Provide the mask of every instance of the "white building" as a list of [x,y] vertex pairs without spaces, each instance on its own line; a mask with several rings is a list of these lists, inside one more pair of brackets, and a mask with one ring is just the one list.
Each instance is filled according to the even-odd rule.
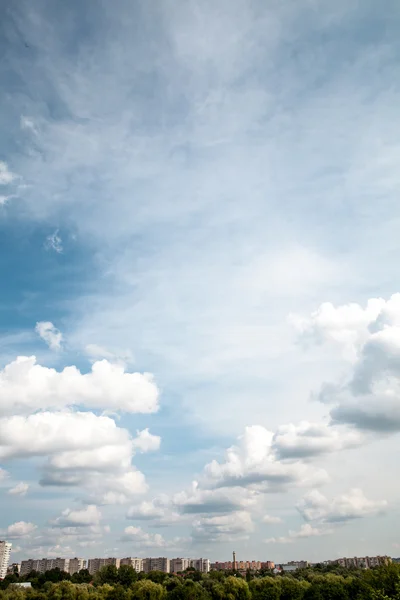
[[190,566],[203,573],[208,573],[210,570],[210,560],[208,559],[198,558],[200,559],[191,559],[190,564]]
[[6,577],[9,564],[10,555],[12,544],[9,542],[4,541],[0,541],[0,579],[4,579]]
[[143,571],[146,573],[157,570],[157,571],[161,571],[166,573],[170,573],[170,559],[163,557],[156,558],[147,558],[143,559]]
[[179,573],[184,571],[191,566],[192,566],[192,559],[188,558],[175,558],[170,560],[170,572],[173,573]]
[[111,557],[107,558],[99,558],[89,559],[88,564],[88,569],[90,574],[94,574],[102,568],[106,566],[113,565],[119,568],[120,564],[120,559]]
[[143,571],[143,560],[142,558],[132,557],[128,557],[126,558],[122,558],[120,561],[120,566],[125,565],[131,566],[136,572],[140,572]]
[[69,559],[69,571],[70,575],[74,575],[73,574],[78,572],[81,570],[86,569],[86,560],[82,558],[80,558],[74,557],[76,558]]

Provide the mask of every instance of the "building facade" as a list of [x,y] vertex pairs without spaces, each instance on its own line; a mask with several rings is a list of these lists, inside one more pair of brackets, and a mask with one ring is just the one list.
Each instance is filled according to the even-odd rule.
[[87,568],[88,568],[90,574],[94,574],[98,572],[101,568],[112,565],[117,567],[115,568],[119,568],[120,564],[120,559],[111,557],[107,558],[97,558],[89,559]]
[[371,557],[367,556],[365,557],[352,557],[348,558],[346,557],[342,558],[332,561],[328,561],[329,564],[337,564],[345,568],[356,568],[367,569],[375,567],[387,565],[391,563],[392,559],[387,556],[379,556]]
[[136,572],[140,572],[143,571],[143,560],[142,558],[132,557],[125,557],[127,558],[122,558],[120,561],[120,566],[126,565],[134,568]]
[[166,573],[170,573],[170,559],[163,557],[159,557],[157,558],[147,558],[143,559],[143,570],[146,574],[152,571],[161,571]]
[[187,558],[175,558],[170,560],[170,572],[173,573],[179,573],[184,571],[191,566],[191,559]]
[[86,569],[86,560],[82,558],[74,557],[76,558],[69,559],[69,571],[70,575],[72,575],[84,569]]
[[4,579],[7,574],[7,570],[9,565],[10,555],[12,544],[6,541],[0,541],[0,579]]
[[189,566],[203,573],[208,573],[210,570],[210,560],[208,559],[201,558],[197,559],[192,559],[190,560],[190,564]]

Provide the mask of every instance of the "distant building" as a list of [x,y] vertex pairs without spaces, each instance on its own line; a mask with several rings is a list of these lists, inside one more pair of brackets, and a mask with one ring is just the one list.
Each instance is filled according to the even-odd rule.
[[10,555],[12,543],[5,541],[0,541],[0,579],[4,579],[6,577],[9,564]]
[[293,572],[297,570],[298,568],[298,567],[292,564],[281,564],[280,566],[282,571],[287,572]]
[[170,572],[173,573],[177,573],[185,571],[185,570],[191,566],[191,562],[192,562],[190,558],[175,558],[170,560]]
[[7,573],[8,574],[12,574],[16,572],[19,574],[21,569],[21,563],[12,563],[12,564],[8,566]]
[[52,569],[57,568],[70,574],[70,561],[75,559],[62,558],[58,557],[59,558],[53,558],[31,559],[25,560],[21,562],[20,576],[26,575],[32,571],[36,571],[40,573],[44,573]]
[[77,557],[70,559],[69,560],[69,571],[70,575],[72,575],[84,569],[86,569],[86,560],[82,558],[78,558]]
[[275,567],[275,563],[272,561],[262,561],[261,564],[261,569],[268,569],[273,570]]
[[142,558],[132,557],[128,557],[120,560],[120,566],[127,565],[132,567],[136,570],[135,571],[139,572],[143,571],[143,560]]
[[371,557],[365,556],[367,557],[354,557],[348,558],[346,557],[337,559],[333,561],[326,561],[330,564],[337,564],[345,568],[358,568],[367,569],[375,567],[387,565],[391,563],[392,559],[387,556],[379,556]]
[[10,587],[23,588],[30,588],[32,587],[31,582],[18,582],[10,584]]
[[203,573],[208,573],[210,570],[210,560],[208,559],[201,558],[197,559],[190,559],[190,566]]
[[94,558],[88,560],[88,569],[90,574],[94,574],[98,572],[101,568],[112,565],[119,569],[120,563],[120,559],[112,557],[107,558]]
[[290,566],[294,566],[298,569],[306,568],[309,566],[309,562],[304,560],[300,560],[302,561],[290,561],[287,563],[286,564]]
[[163,557],[156,558],[147,558],[143,559],[143,571],[146,573],[157,570],[157,571],[161,571],[166,573],[170,573],[170,559]]

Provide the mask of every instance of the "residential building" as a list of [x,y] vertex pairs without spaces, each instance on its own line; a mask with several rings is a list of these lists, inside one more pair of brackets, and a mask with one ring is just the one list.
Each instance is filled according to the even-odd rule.
[[391,563],[392,559],[387,556],[379,556],[371,557],[365,556],[367,557],[362,557],[340,558],[334,561],[328,561],[332,564],[335,563],[345,568],[360,568],[367,569],[379,566],[387,565]]
[[106,566],[113,565],[119,568],[120,564],[120,559],[111,557],[107,558],[94,558],[88,560],[88,569],[90,574],[94,574],[102,568]]
[[28,574],[32,571],[39,571],[39,565],[41,561],[39,560],[30,559],[26,560],[22,560],[21,562],[21,566],[20,575],[24,576]]
[[69,571],[70,575],[72,575],[84,569],[86,569],[86,560],[82,558],[78,558],[76,557],[69,560]]
[[6,577],[9,564],[10,555],[12,543],[5,541],[0,541],[0,579],[4,579]]
[[272,570],[275,568],[275,563],[272,561],[261,561],[261,569],[265,569]]
[[166,573],[170,573],[170,559],[163,557],[156,558],[147,558],[143,559],[143,571],[146,573],[157,570],[157,571],[161,571]]
[[291,566],[295,566],[298,569],[307,568],[309,565],[308,561],[302,560],[300,561],[288,561],[287,565]]
[[21,564],[19,563],[13,563],[8,567],[7,572],[7,574],[12,574],[16,572],[19,574],[21,569]]
[[125,565],[131,566],[138,572],[144,571],[143,570],[143,560],[142,558],[132,557],[128,557],[126,558],[122,558],[120,561],[120,566]]
[[198,559],[191,559],[190,562],[190,566],[203,573],[208,573],[210,570],[210,563],[209,559],[200,558]]
[[192,566],[191,564],[192,560],[189,558],[175,558],[170,560],[170,572],[173,573],[177,573],[185,571],[188,567]]

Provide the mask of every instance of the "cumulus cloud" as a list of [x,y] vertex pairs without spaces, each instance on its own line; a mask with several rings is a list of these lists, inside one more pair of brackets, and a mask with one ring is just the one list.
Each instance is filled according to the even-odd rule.
[[336,339],[345,339],[347,345],[353,343],[353,359],[346,380],[334,383],[324,383],[317,397],[321,402],[333,404],[330,414],[334,423],[351,425],[361,430],[376,432],[393,432],[400,431],[400,404],[398,400],[400,392],[400,294],[394,294],[386,301],[382,299],[372,299],[368,301],[366,308],[354,304],[337,307],[323,305],[312,317],[308,326],[313,330],[317,328],[318,332],[326,339],[331,339],[334,330]]
[[63,252],[62,238],[59,234],[59,230],[57,229],[51,234],[46,237],[46,240],[44,245],[47,250],[51,250],[59,254]]
[[0,185],[7,185],[13,182],[17,177],[9,168],[7,164],[3,161],[0,161]]
[[322,423],[312,423],[303,421],[296,425],[292,423],[279,427],[274,436],[272,446],[278,457],[282,459],[293,458],[307,458],[358,446],[363,442],[362,438],[359,433],[351,431],[345,431],[331,427]]
[[239,486],[244,487],[255,486],[266,491],[273,491],[293,485],[304,486],[318,485],[327,482],[328,476],[324,470],[300,462],[288,463],[277,460],[273,447],[274,439],[274,434],[261,426],[245,427],[245,432],[239,439],[239,445],[227,449],[225,462],[220,463],[214,460],[205,467],[205,476],[211,486],[218,487],[228,487]]
[[137,431],[137,437],[133,439],[133,447],[143,453],[154,451],[158,450],[160,448],[161,440],[160,436],[154,435],[150,433],[148,428],[141,431]]
[[262,519],[262,522],[268,524],[272,524],[270,525],[282,523],[282,519],[280,517],[269,515],[264,515]]
[[8,526],[5,532],[2,532],[2,535],[9,539],[17,539],[26,537],[31,535],[37,528],[37,526],[30,522],[20,521],[12,524]]
[[126,515],[128,519],[150,521],[153,526],[163,526],[171,524],[178,521],[180,517],[179,513],[175,511],[169,497],[164,494],[152,500],[143,501],[140,504],[131,506],[128,510]]
[[45,486],[79,486],[86,491],[89,504],[109,504],[129,502],[133,497],[146,491],[147,487],[144,475],[131,464],[134,451],[133,441],[128,431],[117,426],[114,420],[106,416],[98,416],[90,412],[77,412],[65,411],[52,413],[47,411],[27,416],[20,415],[0,418],[0,458],[4,460],[14,458],[44,457],[43,474],[40,483]]
[[207,490],[200,487],[198,482],[194,481],[191,486],[190,490],[178,493],[173,496],[173,503],[181,513],[186,514],[217,513],[225,513],[239,510],[255,502],[250,491],[245,490],[217,489]]
[[61,516],[52,521],[52,525],[59,527],[78,527],[94,525],[98,525],[101,521],[102,515],[96,505],[89,505],[82,509],[67,509],[62,512]]
[[193,522],[192,536],[196,541],[219,542],[226,542],[243,539],[247,539],[254,528],[250,513],[245,511],[239,511],[228,514],[201,517]]
[[85,346],[85,352],[90,359],[96,360],[105,358],[112,362],[127,364],[134,362],[134,358],[130,350],[114,350],[116,349],[111,350],[97,344],[89,344]]
[[265,543],[280,543],[285,544],[292,543],[300,539],[314,537],[318,537],[332,534],[334,530],[326,528],[319,528],[313,527],[308,523],[302,525],[299,531],[290,530],[288,536],[276,537],[272,537],[265,540]]
[[384,513],[387,508],[387,501],[383,500],[370,500],[366,498],[362,490],[355,488],[346,493],[330,500],[317,490],[312,490],[302,498],[297,507],[300,513],[306,521],[317,521],[323,523],[339,523]]
[[41,321],[36,323],[35,329],[38,334],[47,344],[52,350],[60,350],[63,339],[62,333],[50,322]]
[[29,484],[22,482],[20,482],[17,484],[12,488],[8,490],[8,494],[13,495],[25,496],[29,488]]
[[171,548],[180,546],[186,541],[176,537],[172,540],[167,540],[159,533],[154,534],[146,532],[140,527],[129,526],[124,529],[124,532],[120,540],[123,541],[134,543],[146,548]]
[[66,367],[61,371],[38,365],[34,356],[28,357],[20,356],[0,371],[0,411],[4,414],[20,414],[29,413],[41,409],[84,405],[85,407],[133,413],[151,413],[158,410],[158,390],[152,375],[126,372],[123,365],[112,364],[106,360],[95,362],[89,373],[83,374],[74,366]]

